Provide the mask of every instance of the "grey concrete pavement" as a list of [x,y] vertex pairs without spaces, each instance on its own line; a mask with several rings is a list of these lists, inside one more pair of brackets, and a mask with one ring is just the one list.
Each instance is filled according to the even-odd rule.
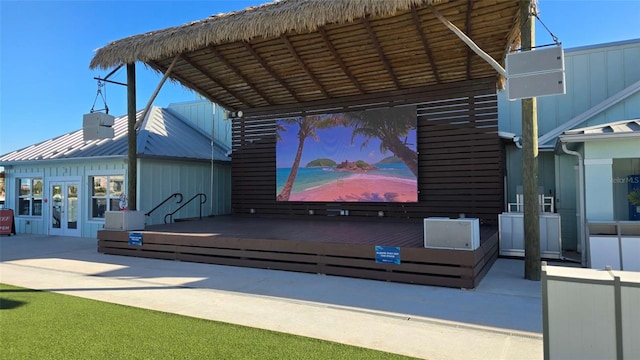
[[479,286],[473,290],[466,290],[394,283],[320,275],[108,255],[97,253],[95,239],[25,235],[0,237],[0,282],[18,286],[61,293],[115,303],[312,337],[422,358],[437,359],[541,359],[543,352],[540,283],[523,280],[523,260],[499,259]]

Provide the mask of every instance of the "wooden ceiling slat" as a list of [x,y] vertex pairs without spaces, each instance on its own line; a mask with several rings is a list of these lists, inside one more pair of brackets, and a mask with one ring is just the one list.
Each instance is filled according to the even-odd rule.
[[413,24],[417,31],[428,59],[429,64],[434,77],[437,84],[440,84],[441,82],[439,71],[434,61],[433,55],[427,39],[422,28],[415,6],[411,8]]
[[249,43],[244,43],[246,50],[252,55],[255,60],[259,62],[266,71],[291,95],[296,102],[300,102],[301,101],[298,97],[293,89],[291,89],[283,79],[283,77],[279,76],[267,63],[253,48]]
[[[468,0],[467,4],[467,8],[465,24],[466,35],[471,38],[473,35],[471,31],[472,30],[471,21],[471,15],[473,7],[473,0]],[[471,63],[473,59],[472,56],[472,50],[469,48],[467,48],[466,71],[467,75],[467,79],[471,79]]]
[[397,89],[402,88],[395,73],[384,53],[379,42],[375,33],[372,28],[368,17],[364,17],[362,21],[368,33],[373,45],[377,52],[380,59],[384,66],[387,71],[388,75],[394,83],[396,88]]
[[256,93],[269,105],[273,105],[273,102],[261,91],[246,77],[230,62],[219,52],[212,46],[208,47],[216,57],[222,62],[230,69],[246,84]]
[[[209,93],[199,86],[184,78],[177,73],[173,72],[168,76],[171,78],[194,90],[211,101],[213,102],[217,102],[220,100],[211,96]],[[152,67],[159,71],[165,72],[168,66],[162,66],[159,62],[151,61],[146,62]]]
[[344,73],[351,81],[361,94],[365,93],[364,89],[355,77],[351,74],[349,70],[344,63],[341,58],[328,36],[324,28],[320,28],[319,32],[325,44],[328,48],[332,54],[336,62],[340,67]]
[[180,58],[201,73],[205,75],[207,79],[209,79],[214,86],[219,87],[225,91],[239,102],[247,102],[245,98],[242,96],[229,89],[223,84],[219,82],[208,72],[203,69],[197,64],[190,59],[186,54],[180,54]]

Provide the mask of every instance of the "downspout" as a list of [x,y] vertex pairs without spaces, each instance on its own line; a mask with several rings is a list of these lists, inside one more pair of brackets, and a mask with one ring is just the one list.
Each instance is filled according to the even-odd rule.
[[581,250],[581,265],[586,267],[587,261],[586,232],[585,213],[584,176],[584,160],[581,152],[569,150],[566,143],[561,140],[562,149],[566,154],[576,156],[578,160],[578,173],[579,195],[578,216],[580,225],[579,227],[579,231]]

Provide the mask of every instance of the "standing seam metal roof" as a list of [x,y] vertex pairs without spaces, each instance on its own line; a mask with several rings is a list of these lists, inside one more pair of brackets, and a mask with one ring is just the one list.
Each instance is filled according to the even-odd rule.
[[562,135],[581,135],[602,134],[613,133],[617,134],[626,133],[640,133],[640,119],[633,119],[627,120],[613,122],[609,123],[601,124],[593,126],[570,130],[565,131]]
[[[211,138],[178,115],[165,109],[157,107],[152,107],[137,133],[137,156],[160,157],[181,159],[210,160],[212,156],[211,145]],[[0,165],[4,165],[21,162],[100,157],[126,156],[128,148],[127,135],[127,129],[128,115],[114,119],[114,137],[110,139],[84,141],[82,129],[59,136],[0,156]],[[214,149],[214,160],[221,161],[231,161],[226,153],[229,149],[225,146],[216,142]],[[136,119],[140,118],[142,111],[136,113]]]

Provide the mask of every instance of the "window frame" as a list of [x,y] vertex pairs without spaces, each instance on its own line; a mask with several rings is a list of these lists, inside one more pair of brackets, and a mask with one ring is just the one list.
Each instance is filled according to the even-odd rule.
[[[106,172],[104,173],[89,174],[87,183],[88,189],[88,198],[89,204],[88,209],[88,219],[91,221],[104,221],[106,211],[117,211],[120,209],[117,205],[119,202],[120,193],[126,194],[126,177],[124,173],[120,172],[114,173]],[[96,178],[105,178],[106,183],[105,186],[104,195],[95,195],[94,191],[95,187],[94,182]],[[94,200],[100,200],[100,199],[104,200],[102,204],[106,207],[102,211],[102,216],[96,216],[96,208],[94,205]],[[121,190],[114,193],[112,189],[112,179],[118,177],[121,179]]]
[[[16,217],[42,218],[44,215],[43,207],[44,191],[44,178],[40,175],[25,175],[24,176],[16,177],[15,181],[16,185],[16,198],[15,202],[16,210]],[[28,193],[23,194],[23,182],[28,180]],[[36,182],[39,182],[40,186],[40,193],[35,195],[34,190]],[[28,213],[23,213],[24,206],[24,202],[28,202]],[[38,214],[35,210],[37,204],[39,208]]]

